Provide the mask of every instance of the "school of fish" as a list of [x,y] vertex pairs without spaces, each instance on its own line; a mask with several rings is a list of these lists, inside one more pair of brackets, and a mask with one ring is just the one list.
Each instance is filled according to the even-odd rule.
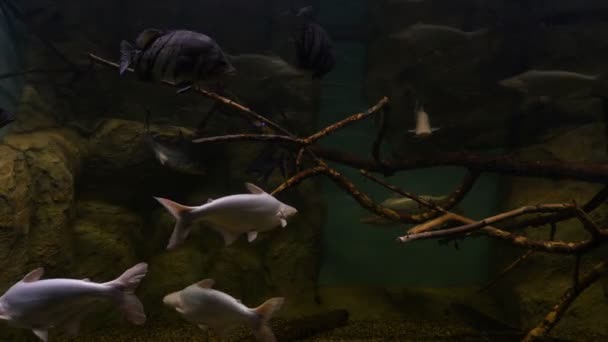
[[[334,69],[337,59],[331,35],[312,18],[312,5],[300,8],[292,8],[283,14],[292,16],[295,23],[291,36],[295,44],[296,61],[293,65],[276,54],[254,54],[228,55],[215,40],[207,35],[196,31],[145,29],[137,36],[133,44],[125,40],[120,43],[119,75],[134,71],[138,79],[145,82],[169,82],[175,84],[178,94],[208,82],[224,82],[231,77],[242,77],[258,83],[279,82],[309,76],[315,79],[324,77]],[[13,326],[30,330],[42,341],[49,342],[49,330],[56,329],[75,335],[79,333],[81,322],[96,310],[96,302],[110,303],[132,324],[141,325],[146,322],[145,309],[135,293],[148,271],[147,263],[141,262],[126,270],[114,280],[98,283],[89,279],[43,278],[44,268],[34,269],[0,296],[0,318]],[[257,185],[245,183],[248,193],[227,195],[196,206],[187,206],[162,197],[154,197],[176,221],[166,247],[168,251],[184,245],[192,229],[202,223],[219,234],[227,247],[244,235],[250,244],[261,234],[285,227],[298,212],[296,208],[280,201]],[[210,329],[222,339],[226,338],[232,328],[241,325],[249,326],[258,341],[269,342],[277,340],[267,323],[286,301],[281,297],[271,298],[254,309],[228,294],[214,289],[215,280],[205,279],[163,297],[162,302],[189,322],[203,329]],[[592,75],[560,70],[529,70],[500,81],[499,86],[530,96],[557,98],[574,98],[608,95],[607,81],[602,75]],[[397,42],[418,45],[433,50],[466,45],[487,38],[491,33],[490,27],[467,31],[445,25],[417,23],[389,36]],[[145,141],[160,164],[177,172],[200,176],[205,174],[205,168],[190,151],[192,142],[180,136],[177,143],[166,143],[151,134],[146,118]],[[418,137],[429,137],[440,128],[431,127],[428,112],[420,105],[414,110],[416,127],[407,131]],[[251,166],[249,171],[260,176],[259,180],[265,183],[273,169],[265,165],[277,163],[274,149],[264,149],[261,155],[261,162]],[[421,210],[415,201],[404,198],[389,198],[380,205],[405,214],[417,214]],[[0,129],[17,119],[13,112],[0,108]],[[361,218],[362,223],[382,225],[391,223],[378,215]],[[390,0],[388,4],[421,3],[425,0]],[[425,199],[440,203],[446,198],[429,196]]]

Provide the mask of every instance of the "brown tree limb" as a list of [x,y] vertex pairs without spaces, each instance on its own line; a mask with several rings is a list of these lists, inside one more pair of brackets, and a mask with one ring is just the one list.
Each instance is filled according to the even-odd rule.
[[193,143],[222,143],[240,141],[238,142],[247,141],[254,141],[270,143],[285,143],[301,145],[306,145],[306,140],[283,135],[263,134],[235,134],[233,135],[228,135],[209,137],[192,140]]
[[600,279],[600,277],[608,271],[608,261],[604,261],[595,266],[578,281],[578,286],[574,286],[568,289],[562,296],[558,302],[545,317],[539,325],[529,331],[529,332],[522,342],[532,342],[542,340],[555,326],[561,319],[573,302],[577,299],[579,295],[591,285]]
[[575,208],[574,211],[576,216],[582,224],[585,230],[587,230],[590,234],[593,240],[594,239],[598,239],[601,234],[601,230],[591,219],[586,212],[579,208]]
[[[408,159],[394,159],[382,161],[386,166],[395,172],[422,168],[456,166],[485,173],[493,173],[517,176],[553,179],[567,179],[608,184],[608,163],[570,162],[547,160],[549,161],[527,161],[519,160],[515,155],[484,155],[462,152],[464,153],[448,153],[419,156]],[[316,152],[319,157],[358,169],[362,169],[372,172],[382,173],[384,169],[373,160],[359,157],[343,151],[314,146],[312,150]]]
[[410,215],[410,221],[413,223],[423,223],[431,219],[435,218],[442,213],[448,213],[448,211],[460,203],[472,188],[479,177],[479,173],[468,171],[458,187],[454,190],[442,201],[441,206],[437,204],[410,193],[404,191],[379,179],[365,170],[360,170],[360,173],[367,178],[388,189],[402,196],[409,198],[426,207],[432,209],[429,211],[414,215]]
[[404,243],[419,240],[432,239],[448,237],[467,234],[508,219],[519,216],[531,213],[549,213],[574,210],[575,206],[571,204],[543,204],[545,205],[526,206],[490,217],[479,221],[453,228],[448,229],[424,232],[413,234],[409,234],[399,238],[400,241]]
[[275,196],[299,184],[306,179],[316,176],[325,172],[326,166],[315,166],[317,167],[310,168],[302,171],[290,178],[278,187],[273,191],[272,190],[271,195]]
[[329,135],[340,129],[367,118],[380,111],[385,106],[389,103],[389,99],[387,97],[383,97],[380,101],[365,112],[355,114],[331,125],[310,136],[306,138],[307,144],[312,144],[324,137]]
[[[553,214],[530,218],[517,221],[504,227],[505,229],[510,231],[530,227],[537,227],[549,224],[553,224],[570,219],[575,217],[576,213],[574,212],[562,212]],[[608,199],[608,186],[605,186],[586,203],[581,207],[582,211],[588,214],[593,211]]]

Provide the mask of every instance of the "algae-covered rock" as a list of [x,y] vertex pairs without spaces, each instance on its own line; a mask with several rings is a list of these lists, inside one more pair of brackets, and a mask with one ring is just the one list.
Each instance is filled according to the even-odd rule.
[[[517,307],[521,320],[522,328],[527,329],[537,325],[557,302],[562,295],[572,284],[575,261],[575,256],[535,253],[497,285],[497,291],[505,297],[510,296],[509,304]],[[546,144],[530,147],[520,152],[521,158],[527,160],[541,160],[552,159],[574,161],[602,162],[606,160],[605,153],[606,140],[604,128],[599,125],[586,125],[564,131],[551,131],[546,138]],[[601,189],[602,185],[578,182],[520,178],[516,178],[506,181],[508,191],[502,206],[504,210],[514,209],[521,206],[548,203],[564,203],[574,201],[582,206]],[[581,340],[594,340],[593,336],[608,336],[608,329],[593,318],[608,315],[608,305],[599,283],[590,288],[576,300],[555,329],[556,336],[572,336],[573,332]],[[573,219],[558,223],[555,239],[563,241],[580,241],[590,238],[579,221]],[[608,257],[608,250],[600,248],[585,256],[582,260],[581,273],[588,269],[594,264]],[[547,240],[549,237],[549,227],[528,229],[524,232],[529,238]],[[601,226],[606,224],[608,206],[602,205],[590,215]],[[505,248],[502,255],[519,255],[525,251],[520,250],[512,254]],[[499,265],[509,264],[513,259],[502,260]]]
[[168,309],[162,304],[162,300],[165,295],[182,289],[207,277],[204,271],[208,260],[207,256],[202,252],[194,248],[187,247],[183,247],[173,251],[167,251],[152,257],[149,261],[149,271],[138,293],[145,306],[149,321],[173,321],[182,319],[177,314]]
[[80,169],[81,160],[86,151],[82,142],[77,136],[66,130],[50,130],[33,133],[7,135],[1,148],[6,152],[2,166],[5,170],[6,181],[0,185],[0,192],[10,211],[4,212],[1,219],[7,238],[0,248],[11,264],[2,273],[1,278],[4,285],[35,265],[48,267],[51,271],[64,270],[68,267],[71,257],[69,226],[75,194],[75,181]]
[[115,274],[115,270],[125,270],[141,261],[139,256],[143,241],[143,220],[136,214],[125,208],[107,203],[96,201],[84,201],[78,203],[76,207],[76,218],[72,224],[73,230],[73,237],[75,244],[74,253],[78,260],[75,266],[78,274],[95,279],[108,279]]
[[27,85],[23,88],[19,105],[16,111],[16,120],[10,127],[11,132],[16,133],[32,132],[36,130],[45,129],[57,126],[57,121],[53,114],[53,107],[49,100],[43,97],[39,90],[33,86]]

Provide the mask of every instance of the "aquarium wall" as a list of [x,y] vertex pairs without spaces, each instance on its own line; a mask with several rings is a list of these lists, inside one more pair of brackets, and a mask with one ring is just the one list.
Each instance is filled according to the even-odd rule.
[[17,72],[22,71],[25,65],[24,61],[25,53],[25,49],[28,39],[25,26],[15,16],[8,7],[3,5],[0,13],[2,26],[0,30],[1,39],[3,43],[3,47],[0,61],[2,77],[0,80],[0,107],[13,111],[16,109],[23,84],[23,78],[8,77],[7,73]]
[[[15,11],[0,4],[0,108],[16,112],[17,120],[4,128],[0,149],[0,251],[3,262],[0,289],[3,293],[31,271],[43,266],[45,278],[67,278],[105,283],[142,261],[149,267],[136,292],[148,316],[145,325],[133,325],[110,303],[84,319],[77,337],[71,338],[67,329],[51,329],[50,341],[214,340],[254,341],[248,326],[229,337],[201,330],[162,300],[167,295],[205,279],[253,310],[271,297],[286,298],[270,324],[279,341],[393,340],[406,341],[535,341],[540,340],[607,341],[605,278],[607,152],[605,60],[608,56],[608,6],[600,1],[520,1],[378,0],[290,2],[276,0],[176,1],[86,1],[22,0]],[[158,80],[144,81],[137,72],[120,74],[121,43],[142,44],[137,38],[144,29],[188,29],[212,36],[236,67],[237,76],[185,90]],[[249,182],[298,211],[291,217],[285,206],[273,216],[274,229],[239,236],[234,242],[211,223],[183,218],[192,228],[177,248],[169,247],[179,214],[235,194],[260,194]],[[293,26],[301,21],[300,9],[328,32],[335,55],[335,67],[321,78],[298,73]],[[0,341],[37,341],[33,332],[0,321]],[[505,80],[540,69],[551,73],[532,73],[530,84]],[[253,219],[238,211],[228,218],[233,227]],[[138,71],[135,57],[129,66]]]

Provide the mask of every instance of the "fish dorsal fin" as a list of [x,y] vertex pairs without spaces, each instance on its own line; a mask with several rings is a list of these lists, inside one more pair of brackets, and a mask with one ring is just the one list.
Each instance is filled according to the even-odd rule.
[[139,35],[136,40],[136,47],[139,49],[144,49],[165,33],[166,32],[156,29],[147,29],[142,32]]
[[44,268],[41,267],[32,271],[25,276],[22,281],[27,283],[32,282],[38,281],[43,276],[44,272]]
[[207,202],[205,203],[210,203],[214,201],[214,199],[212,198],[208,198]]
[[245,183],[246,188],[253,194],[265,194],[266,192],[257,186],[251,183]]
[[215,282],[213,279],[205,279],[200,281],[196,284],[199,288],[210,289],[214,286]]

